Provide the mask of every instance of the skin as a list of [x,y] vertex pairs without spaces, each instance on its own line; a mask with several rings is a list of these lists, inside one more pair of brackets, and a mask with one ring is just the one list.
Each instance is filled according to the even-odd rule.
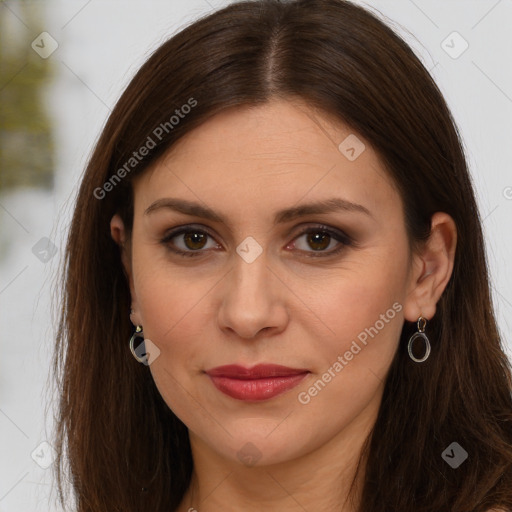
[[[179,512],[243,511],[356,510],[359,486],[355,490],[355,505],[346,500],[362,444],[376,420],[386,376],[395,353],[404,321],[416,322],[420,316],[431,319],[452,272],[457,230],[451,217],[439,211],[432,218],[432,236],[416,255],[409,251],[401,198],[370,144],[356,133],[366,149],[352,162],[337,147],[352,131],[345,125],[300,101],[274,100],[260,107],[230,109],[217,115],[181,139],[166,156],[134,180],[134,232],[127,233],[118,214],[111,221],[112,238],[119,244],[132,295],[132,324],[143,326],[144,336],[157,346],[161,354],[148,366],[163,399],[188,428],[194,460],[193,481],[179,508]],[[308,369],[311,373],[297,387],[269,400],[253,404],[228,397],[215,388],[203,370],[234,363],[249,367],[263,362]],[[308,390],[351,346],[361,332],[374,325],[396,302],[402,307],[355,356],[307,404],[299,403],[298,394]],[[276,210],[336,196],[364,206],[372,215],[354,211],[311,214],[274,226],[273,217]],[[144,213],[153,202],[166,197],[180,198],[206,205],[226,218],[226,224],[180,213],[164,207]],[[344,232],[356,242],[334,255],[314,258],[306,254],[329,253],[341,245],[333,236],[316,242],[300,232],[302,228],[318,228],[319,224]],[[166,244],[160,241],[173,228],[193,224],[191,238],[199,227],[212,235],[199,240],[178,235]],[[249,264],[235,250],[250,235],[264,251]],[[249,452],[248,442],[255,446],[256,463],[244,463],[237,455]],[[173,246],[188,252],[203,251],[198,257],[179,257],[168,250]]]

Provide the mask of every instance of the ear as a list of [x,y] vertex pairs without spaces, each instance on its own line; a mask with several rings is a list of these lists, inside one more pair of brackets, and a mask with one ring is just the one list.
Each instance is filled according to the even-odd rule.
[[436,212],[431,219],[431,233],[421,250],[419,254],[414,254],[408,286],[408,292],[404,307],[404,316],[407,321],[416,322],[421,315],[428,320],[434,317],[436,310],[436,305],[449,281],[453,270],[457,239],[457,229],[452,217],[443,212]]
[[133,281],[133,276],[131,260],[131,244],[126,231],[124,224],[119,214],[115,214],[112,218],[110,223],[111,235],[114,241],[119,245],[121,254],[121,259],[124,271],[128,281],[131,295],[131,310],[130,319],[134,325],[142,325],[138,309],[136,296]]

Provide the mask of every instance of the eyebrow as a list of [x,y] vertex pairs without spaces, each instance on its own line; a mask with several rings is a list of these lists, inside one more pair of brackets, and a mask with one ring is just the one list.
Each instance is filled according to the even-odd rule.
[[[315,214],[321,214],[342,211],[362,213],[370,217],[374,218],[371,212],[365,206],[337,197],[320,201],[308,203],[280,210],[274,214],[274,225],[287,222],[306,215]],[[161,198],[152,203],[145,211],[144,214],[149,214],[163,208],[170,209],[188,215],[200,217],[228,225],[230,225],[223,216],[206,206],[197,203],[182,199],[174,198]]]

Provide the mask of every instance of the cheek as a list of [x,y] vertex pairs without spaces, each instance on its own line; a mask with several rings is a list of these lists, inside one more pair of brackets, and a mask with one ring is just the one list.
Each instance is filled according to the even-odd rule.
[[142,320],[145,337],[150,339],[161,350],[159,365],[155,360],[154,371],[163,371],[163,367],[176,377],[185,378],[186,374],[204,369],[204,355],[212,340],[207,338],[207,333],[211,334],[211,297],[219,280],[219,276],[202,274],[189,268],[182,269],[156,257],[154,248],[143,249],[134,255],[134,284],[138,308]]
[[404,250],[388,251],[380,251],[378,255],[368,255],[368,265],[359,263],[357,271],[347,273],[331,284],[329,294],[321,300],[323,314],[321,316],[331,331],[331,335],[322,339],[323,360],[327,368],[334,363],[339,355],[343,356],[354,369],[359,366],[373,369],[379,375],[384,375],[394,356],[403,324],[403,306],[407,264],[407,253],[404,245]]
[[208,316],[206,309],[208,293],[213,284],[198,278],[185,279],[185,273],[178,276],[171,274],[168,268],[161,266],[153,266],[152,270],[142,269],[134,283],[136,291],[138,305],[144,328],[144,337],[151,340],[160,350],[159,356],[149,367],[156,386],[165,402],[180,418],[186,425],[193,424],[199,416],[207,428],[214,428],[215,424],[208,424],[209,418],[204,416],[204,407],[200,406],[197,398],[190,398],[198,395],[196,388],[197,380],[205,377],[199,374],[205,369],[204,362],[210,341],[205,334],[209,331],[205,327]]
[[322,339],[322,348],[324,367],[322,371],[326,370],[341,358],[341,363],[344,369],[350,367],[352,376],[358,380],[368,375],[358,375],[358,368],[371,369],[379,375],[383,375],[391,362],[396,349],[403,322],[401,301],[397,300],[398,294],[394,293],[385,285],[379,290],[374,285],[366,287],[364,282],[359,281],[357,285],[351,287],[350,294],[333,296],[332,304],[326,316],[329,320],[329,328],[335,333],[327,339],[324,335]]
[[[322,337],[315,355],[318,364],[314,377],[296,391],[300,411],[312,432],[322,431],[324,435],[334,435],[359,415],[382,392],[387,373],[395,355],[403,323],[400,271],[387,273],[378,271],[361,274],[356,278],[339,282],[335,293],[330,294],[325,316],[334,334]],[[317,418],[325,418],[326,411],[330,411],[331,422],[328,426]]]

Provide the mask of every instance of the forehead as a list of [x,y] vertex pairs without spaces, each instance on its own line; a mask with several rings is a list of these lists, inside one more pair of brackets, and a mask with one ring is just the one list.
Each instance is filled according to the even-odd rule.
[[338,196],[348,201],[364,204],[368,209],[382,212],[400,204],[400,198],[391,179],[370,144],[340,121],[299,101],[274,100],[263,105],[231,108],[214,116],[179,140],[166,154],[135,181],[136,211],[145,208],[152,202],[167,195],[202,202],[229,215],[229,209],[257,215],[276,210],[276,205],[287,206]]

